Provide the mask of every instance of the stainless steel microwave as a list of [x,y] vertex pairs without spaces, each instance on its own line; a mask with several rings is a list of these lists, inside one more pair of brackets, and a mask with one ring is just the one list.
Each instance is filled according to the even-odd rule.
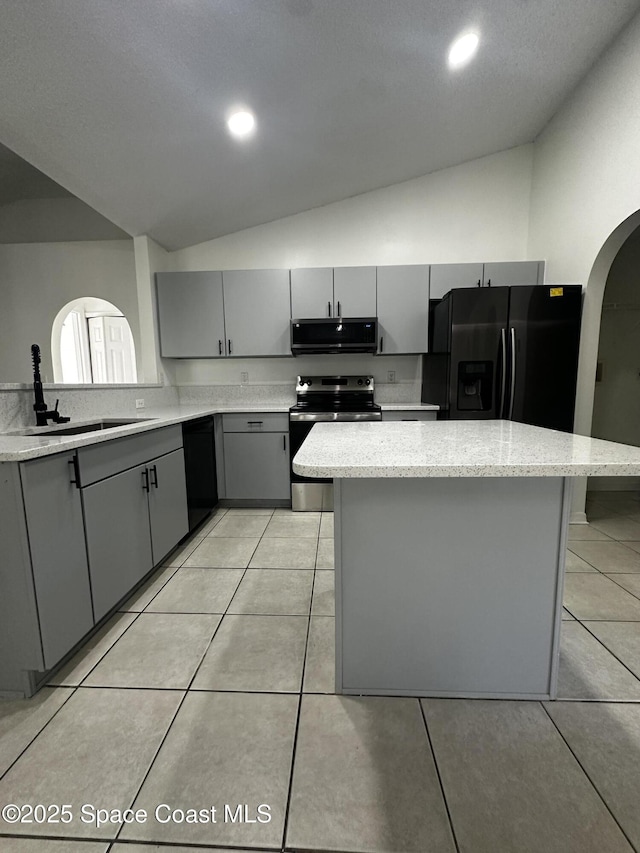
[[377,349],[378,321],[376,317],[370,318],[340,318],[296,319],[291,321],[291,350],[293,355],[341,353],[375,353]]

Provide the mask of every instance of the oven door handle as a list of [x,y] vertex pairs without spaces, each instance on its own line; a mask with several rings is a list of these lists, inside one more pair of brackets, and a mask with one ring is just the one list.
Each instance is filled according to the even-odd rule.
[[378,421],[382,419],[381,412],[332,412],[328,413],[320,412],[290,413],[289,419],[291,423],[328,423],[351,422],[367,422]]

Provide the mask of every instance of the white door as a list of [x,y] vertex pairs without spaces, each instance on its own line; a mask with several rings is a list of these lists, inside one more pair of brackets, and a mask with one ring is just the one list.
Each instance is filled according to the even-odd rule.
[[88,321],[93,379],[94,383],[135,383],[137,378],[134,346],[128,322],[125,317],[110,316],[92,317]]

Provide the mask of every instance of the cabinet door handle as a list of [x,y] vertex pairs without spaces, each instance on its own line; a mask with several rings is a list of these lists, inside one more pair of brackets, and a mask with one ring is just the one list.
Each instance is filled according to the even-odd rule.
[[155,463],[150,469],[153,475],[153,480],[152,478],[151,485],[153,485],[157,490],[158,486],[158,480],[157,467]]
[[477,287],[481,287],[481,279],[478,279],[477,286]]
[[382,354],[383,350],[383,341],[384,339],[382,335],[380,338],[380,351]]
[[491,287],[491,279],[488,279],[487,282],[486,286],[489,287]]
[[228,354],[231,355],[232,351],[232,343],[231,339],[228,339]]
[[331,308],[331,303],[332,302],[328,301],[328,316],[330,319],[332,315]]
[[283,451],[285,451],[285,453],[287,448],[286,445],[286,435],[287,434],[283,435]]
[[149,484],[149,477],[148,470],[145,468],[142,472],[142,487],[147,493],[150,491]]
[[250,426],[262,426],[263,422],[264,421],[260,420],[258,421],[247,421],[247,425]]
[[70,484],[74,484],[78,490],[80,487],[80,480],[77,454],[74,454],[73,458],[67,462],[72,466],[73,470],[73,474],[70,480]]
[[338,300],[337,307],[337,315],[338,317],[342,317],[341,306],[340,300],[339,302]]
[[219,355],[222,355],[223,353],[223,344],[221,339],[219,339]]

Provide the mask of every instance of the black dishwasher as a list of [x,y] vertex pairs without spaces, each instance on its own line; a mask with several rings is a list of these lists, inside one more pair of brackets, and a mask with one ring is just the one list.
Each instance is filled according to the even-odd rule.
[[189,531],[193,530],[207,517],[218,502],[214,433],[214,416],[208,416],[184,422],[182,426],[185,465]]

